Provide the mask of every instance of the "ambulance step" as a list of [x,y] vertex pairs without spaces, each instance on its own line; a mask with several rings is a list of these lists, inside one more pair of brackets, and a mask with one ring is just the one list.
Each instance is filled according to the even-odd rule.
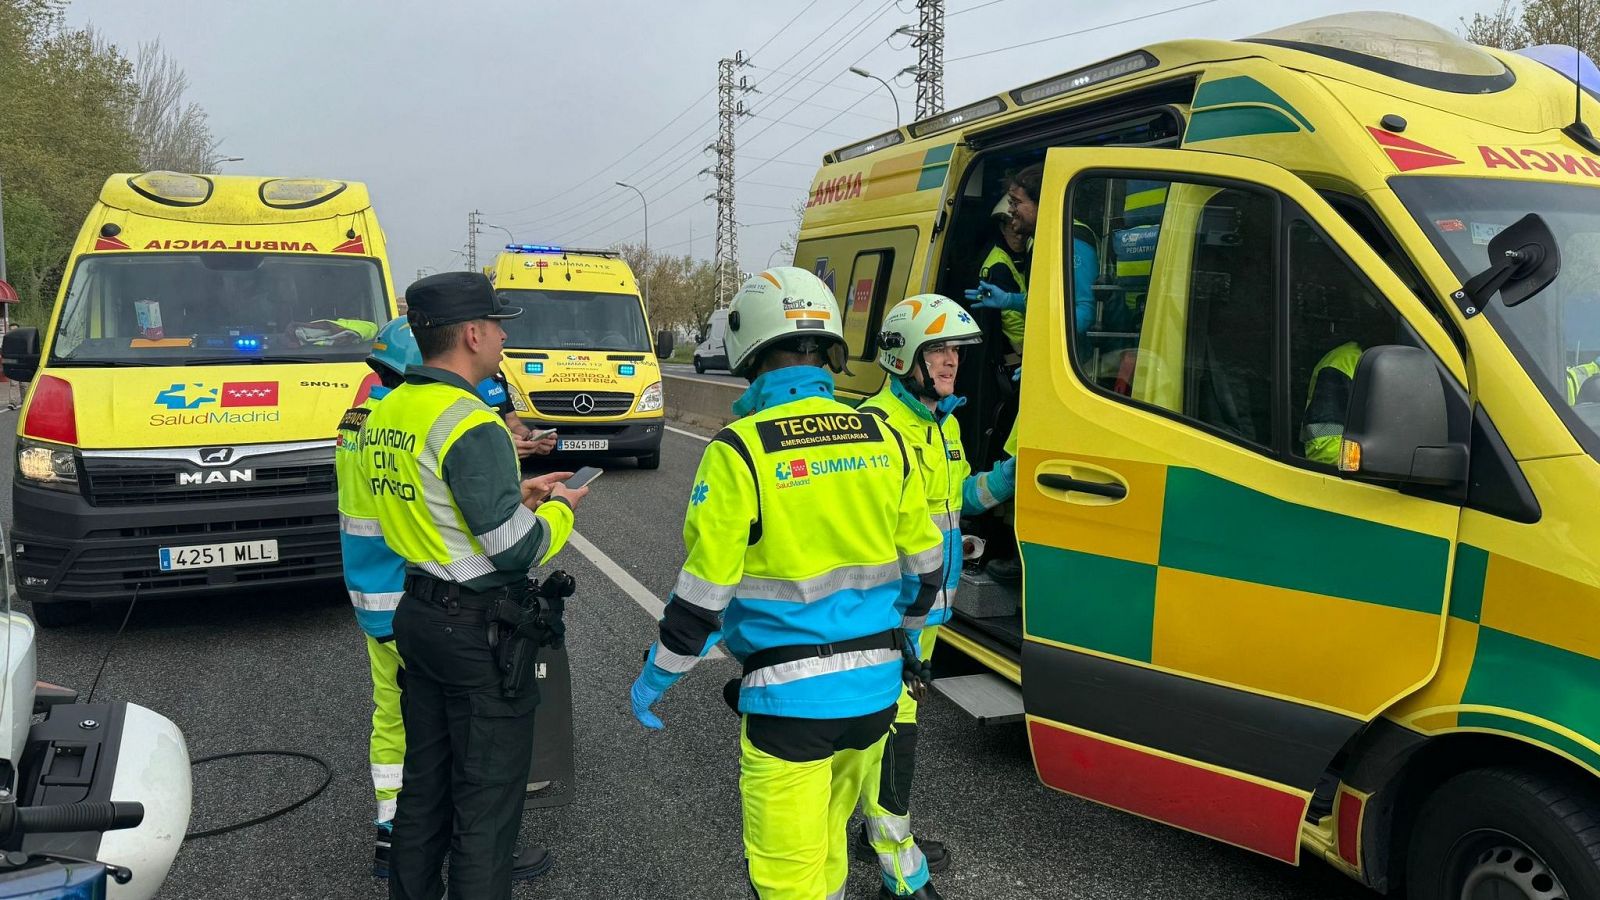
[[1004,724],[1022,721],[1024,713],[1023,696],[1019,687],[998,675],[987,673],[937,678],[932,682],[935,688],[984,725]]

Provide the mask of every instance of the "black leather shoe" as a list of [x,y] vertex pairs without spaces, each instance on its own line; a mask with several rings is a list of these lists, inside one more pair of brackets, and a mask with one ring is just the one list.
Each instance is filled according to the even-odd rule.
[[518,849],[513,865],[512,880],[527,880],[544,874],[552,868],[554,858],[547,848],[537,845],[529,845]]
[[879,900],[893,900],[898,897],[909,897],[915,900],[943,900],[931,881],[909,895],[898,895],[886,886],[880,886]]
[[[946,871],[950,864],[950,855],[945,845],[939,841],[917,837],[914,841],[923,854],[931,873],[940,873]],[[877,855],[869,840],[864,823],[857,833],[852,855],[861,862],[877,862]]]

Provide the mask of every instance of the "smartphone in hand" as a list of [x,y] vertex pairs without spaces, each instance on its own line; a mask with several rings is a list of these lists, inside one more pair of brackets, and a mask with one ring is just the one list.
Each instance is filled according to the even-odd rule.
[[549,436],[553,435],[558,431],[555,427],[541,430],[530,431],[525,439],[532,441],[539,441]]
[[562,483],[564,488],[571,490],[576,490],[586,486],[603,474],[603,469],[595,467],[586,466],[579,469],[573,476]]

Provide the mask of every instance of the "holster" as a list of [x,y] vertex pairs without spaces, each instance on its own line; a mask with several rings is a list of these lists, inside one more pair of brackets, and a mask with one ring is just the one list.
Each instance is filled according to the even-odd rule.
[[521,589],[504,593],[488,613],[494,629],[493,653],[501,675],[502,695],[507,699],[516,699],[535,689],[534,677],[538,648],[547,641],[548,629],[541,614],[540,600],[531,590]]

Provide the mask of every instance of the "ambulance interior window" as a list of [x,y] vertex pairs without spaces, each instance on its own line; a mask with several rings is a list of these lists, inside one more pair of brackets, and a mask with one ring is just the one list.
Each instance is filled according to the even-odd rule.
[[1188,330],[1185,353],[1185,412],[1187,416],[1257,445],[1272,444],[1272,398],[1276,287],[1273,266],[1262,261],[1272,259],[1275,203],[1265,194],[1239,189],[1223,189],[1206,200],[1196,222],[1189,289]]
[[[1068,212],[1076,221],[1063,284],[1071,284],[1072,361],[1085,381],[1106,392],[1167,411],[1211,431],[1264,448],[1274,444],[1274,373],[1277,296],[1275,257],[1276,197],[1257,190],[1148,179],[1086,177],[1073,184]],[[1097,242],[1101,249],[1089,253],[1086,247]],[[1105,239],[1092,234],[1102,228]]]
[[1465,341],[1438,297],[1428,289],[1421,275],[1410,258],[1401,249],[1399,243],[1368,204],[1356,197],[1330,191],[1322,191],[1318,193],[1388,266],[1397,277],[1418,299],[1449,336],[1461,354],[1466,355]]
[[883,313],[894,264],[894,253],[892,249],[884,248],[862,252],[856,255],[852,268],[850,280],[845,287],[840,305],[843,318],[843,327],[851,357],[861,360],[871,360],[876,352],[876,332]]
[[1287,229],[1289,370],[1288,397],[1295,430],[1289,439],[1290,455],[1329,467],[1336,465],[1352,380],[1362,350],[1385,344],[1419,344],[1381,294],[1343,256],[1329,239],[1306,219],[1292,219]]

